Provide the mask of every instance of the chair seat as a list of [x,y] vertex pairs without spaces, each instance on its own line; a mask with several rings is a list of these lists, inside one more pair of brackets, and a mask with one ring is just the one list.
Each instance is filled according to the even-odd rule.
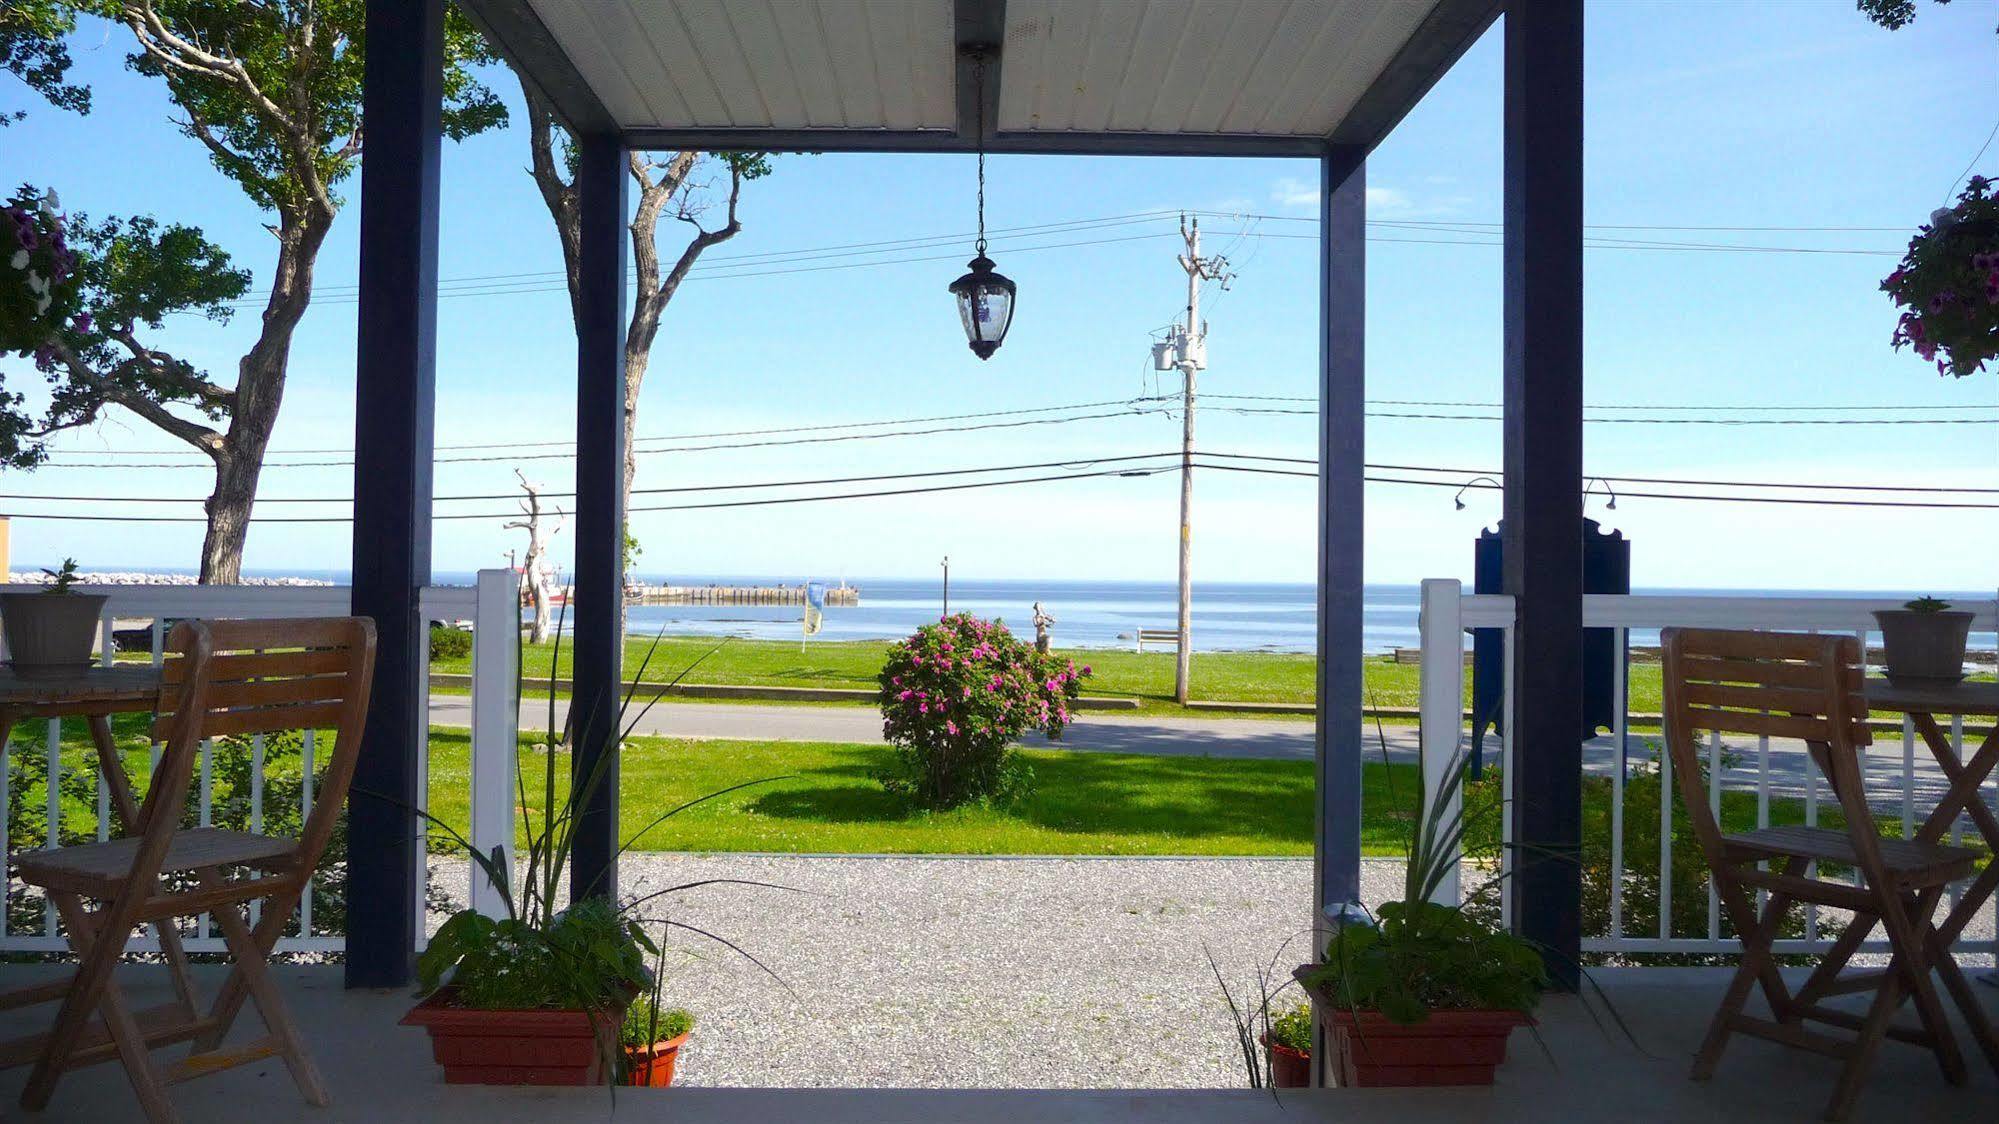
[[[1849,865],[1858,864],[1852,841],[1844,830],[1792,825],[1768,827],[1724,836],[1724,843],[1733,858],[1748,860],[1790,857]],[[1968,876],[1982,853],[1968,848],[1885,837],[1878,841],[1885,870],[1911,884],[1933,884]]]
[[[112,896],[129,875],[142,839],[135,836],[88,844],[20,854],[15,861],[17,876],[27,884],[69,890],[100,899]],[[175,831],[161,869],[162,875],[229,866],[250,866],[272,871],[288,869],[294,860],[298,840],[230,830],[204,828]]]

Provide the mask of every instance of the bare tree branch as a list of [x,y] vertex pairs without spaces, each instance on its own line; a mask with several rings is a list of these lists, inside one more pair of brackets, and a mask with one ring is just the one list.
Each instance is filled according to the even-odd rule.
[[[58,341],[50,345],[74,380],[93,389],[106,400],[128,409],[161,430],[213,457],[220,457],[224,444],[223,434],[176,415],[154,400],[129,390],[117,380],[91,369],[64,343]],[[152,365],[153,361],[143,348],[139,348],[131,362]]]

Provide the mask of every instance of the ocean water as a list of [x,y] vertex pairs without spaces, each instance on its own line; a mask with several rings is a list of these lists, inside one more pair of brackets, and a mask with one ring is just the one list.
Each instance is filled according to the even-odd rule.
[[[1056,620],[1051,633],[1057,646],[1091,648],[1130,647],[1137,628],[1174,628],[1178,588],[1171,582],[1010,581],[952,582],[949,609],[1003,620],[1020,635],[1032,637],[1032,605],[1038,600]],[[1316,590],[1308,583],[1194,583],[1191,626],[1195,651],[1246,650],[1309,652],[1315,648]],[[820,637],[834,640],[894,639],[936,620],[944,608],[942,584],[935,580],[849,579],[861,593],[858,606],[828,606]],[[799,637],[802,609],[795,606],[684,605],[634,605],[629,612],[629,630],[635,634],[736,635],[767,640]],[[1363,647],[1369,654],[1418,645],[1419,589],[1416,585],[1383,584],[1364,587]],[[1634,591],[1649,594],[1875,598],[1902,598],[1910,595],[1891,591],[1711,590],[1655,588]],[[801,584],[805,579],[674,576],[673,584]],[[1633,629],[1630,642],[1640,647],[1657,644],[1657,632]],[[1990,651],[1996,639],[1990,634],[1972,636],[1973,648]],[[439,583],[471,582],[471,575],[438,574]],[[1965,602],[1992,598],[1989,594],[1939,594]],[[666,582],[666,576],[644,575],[651,582]]]

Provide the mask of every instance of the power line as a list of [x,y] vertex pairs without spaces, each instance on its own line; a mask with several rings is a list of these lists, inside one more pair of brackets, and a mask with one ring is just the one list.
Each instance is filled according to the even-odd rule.
[[[1987,404],[1950,403],[1933,405],[1889,404],[1828,405],[1824,404],[1714,404],[1704,405],[1591,403],[1585,409],[1631,412],[1652,411],[1707,411],[1762,412],[1825,411],[1852,412],[1999,410],[1999,403]],[[1505,403],[1495,402],[1451,400],[1369,399],[1366,404],[1373,406],[1407,406],[1503,409]],[[1215,399],[1249,401],[1318,402],[1317,396],[1211,394],[1206,397]]]
[[[932,470],[826,478],[640,488],[632,489],[632,495],[670,494],[809,486],[952,476],[1061,467],[1079,468],[1091,465],[1174,458],[1181,456],[1176,450],[1159,453],[1091,456],[1033,463]],[[56,502],[142,504],[185,504],[206,502],[202,497],[45,495],[0,493],[0,499],[23,499]],[[303,504],[352,503],[352,496],[331,497],[258,497],[257,504]],[[456,502],[514,500],[523,498],[520,492],[435,496],[433,502]],[[574,498],[575,491],[538,491],[542,499]]]
[[[1178,464],[1153,467],[1131,467],[1020,478],[856,492],[647,506],[630,509],[633,513],[740,508],[917,495],[1084,479],[1146,477],[1178,469]],[[1618,496],[1667,500],[1821,506],[1952,510],[1999,509],[1999,503],[1827,499],[1791,496],[1736,496],[1627,491]],[[53,514],[26,513],[11,518],[132,523],[204,523],[204,517]],[[1369,475],[1363,480],[1380,484],[1498,490],[1500,485]],[[1249,466],[1196,463],[1202,469],[1302,478],[1316,478],[1317,472]],[[331,516],[252,517],[252,523],[313,524],[352,523],[351,517]],[[518,511],[482,513],[458,513],[433,516],[439,520],[496,520],[518,518]]]
[[[1170,396],[1144,395],[1127,399],[949,415],[692,434],[666,434],[638,438],[635,444],[845,430],[879,429],[886,426],[1010,417],[1119,406],[1128,408],[1061,417],[1033,418],[1012,422],[878,432],[862,432],[823,437],[635,449],[640,454],[712,451],[964,432],[1177,412],[1157,404],[1170,401]],[[1759,425],[1999,425],[1999,418],[1664,418],[1585,417],[1590,424]],[[1590,409],[1666,412],[1706,409],[1745,411],[1950,411],[1999,409],[1994,406],[1951,404],[1939,406],[1631,406],[1597,405]],[[195,450],[113,450],[74,453],[95,456],[178,456],[202,459],[183,462],[47,461],[44,467],[84,469],[152,468],[181,469],[210,467],[205,454]],[[1370,410],[1367,418],[1467,421],[1503,421],[1491,415]],[[439,446],[440,451],[574,447],[574,440],[529,441]],[[566,452],[436,458],[436,463],[475,463],[505,461],[567,459],[574,455]],[[1452,407],[1466,409],[1503,409],[1501,403],[1370,400],[1370,405]],[[1318,410],[1215,406],[1215,410],[1242,415],[1316,416]],[[1309,396],[1243,395],[1215,394],[1209,398],[1234,401],[1316,402]],[[349,459],[313,461],[267,461],[264,468],[346,467],[354,463]],[[327,448],[277,451],[273,457],[352,453],[350,448]]]

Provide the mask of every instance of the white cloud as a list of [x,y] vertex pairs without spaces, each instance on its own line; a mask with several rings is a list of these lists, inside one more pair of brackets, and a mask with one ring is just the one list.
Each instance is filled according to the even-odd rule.
[[[1407,219],[1421,217],[1441,217],[1459,213],[1470,200],[1464,195],[1455,194],[1419,200],[1404,189],[1392,186],[1370,186],[1365,190],[1367,210],[1370,217],[1380,219]],[[1320,193],[1317,185],[1296,177],[1282,177],[1272,187],[1271,199],[1281,208],[1314,208],[1318,205]]]

